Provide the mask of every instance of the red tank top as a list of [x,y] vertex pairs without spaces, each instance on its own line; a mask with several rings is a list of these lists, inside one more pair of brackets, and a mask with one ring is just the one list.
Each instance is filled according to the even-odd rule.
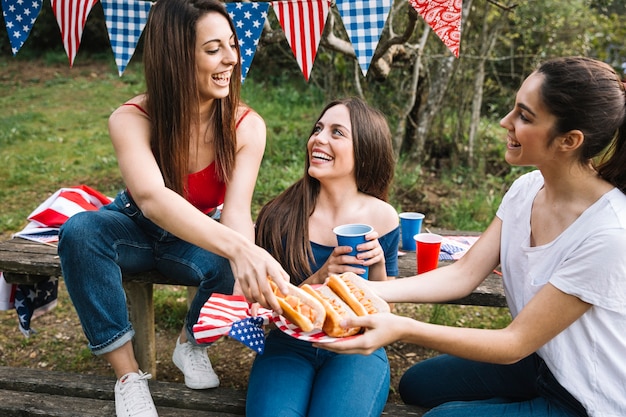
[[[216,169],[216,163],[214,161],[202,170],[188,175],[187,178],[187,189],[185,195],[186,199],[203,213],[208,214],[224,202],[226,188],[226,184],[219,180]],[[235,125],[237,129],[241,122],[249,113],[251,109],[246,109]],[[135,107],[147,115],[147,112],[140,106],[134,103],[126,103],[123,105],[129,105]]]

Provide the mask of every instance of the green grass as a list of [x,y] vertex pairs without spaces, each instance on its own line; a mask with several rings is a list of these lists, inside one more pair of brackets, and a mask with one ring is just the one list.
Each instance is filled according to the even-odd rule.
[[[53,55],[34,63],[24,60],[0,57],[0,202],[0,236],[5,238],[26,226],[28,214],[57,189],[84,183],[112,197],[123,186],[106,127],[109,114],[123,102],[144,90],[141,65],[131,63],[122,77],[118,77],[114,63],[107,61],[77,61],[73,69],[68,69],[66,58],[55,60]],[[262,74],[253,73],[247,78],[242,90],[243,99],[264,117],[267,127],[267,145],[253,199],[253,217],[262,205],[282,191],[303,174],[306,142],[312,125],[325,103],[323,92],[299,79],[271,83],[261,79]],[[514,171],[504,178],[474,173],[470,170],[457,167],[453,170],[434,172],[413,161],[401,159],[397,164],[390,202],[398,211],[413,210],[425,212],[435,227],[462,230],[483,230],[492,218],[505,188],[519,172]],[[47,334],[27,339],[14,335],[3,339],[0,344],[0,362],[78,372],[108,372],[107,366],[93,356],[88,349],[66,292],[60,290],[59,305],[54,312],[38,319],[34,326]],[[506,326],[511,319],[507,309],[469,306],[437,305],[405,305],[401,313],[429,322],[447,325],[498,328]],[[157,336],[169,340],[175,338],[185,318],[187,292],[184,287],[157,286],[154,293]],[[15,332],[15,323],[3,323],[7,336]],[[169,351],[165,350],[159,360],[168,362]]]

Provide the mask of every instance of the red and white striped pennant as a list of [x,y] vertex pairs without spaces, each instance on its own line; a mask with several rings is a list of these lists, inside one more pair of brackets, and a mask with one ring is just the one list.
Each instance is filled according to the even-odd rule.
[[99,0],[51,0],[51,5],[62,35],[64,46],[69,59],[70,67],[72,67],[74,59],[79,48],[86,20],[92,8]]
[[287,0],[271,2],[273,9],[282,28],[306,80],[308,81],[328,14],[330,5],[328,0]]

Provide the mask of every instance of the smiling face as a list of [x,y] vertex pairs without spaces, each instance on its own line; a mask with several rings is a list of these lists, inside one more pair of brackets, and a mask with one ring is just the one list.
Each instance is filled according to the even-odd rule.
[[235,42],[235,36],[226,18],[217,12],[209,12],[199,19],[196,26],[196,69],[199,92],[201,99],[206,100],[224,98],[229,94],[231,77],[233,70],[239,59]]
[[307,144],[309,163],[308,173],[312,177],[317,179],[342,177],[350,175],[354,179],[354,151],[352,139],[352,127],[349,110],[344,104],[338,104],[328,109],[317,122]]
[[535,72],[526,79],[517,93],[515,107],[500,121],[500,125],[507,130],[507,149],[504,157],[509,164],[520,166],[535,166],[540,167],[555,158],[550,146],[553,142],[556,117],[548,111],[541,99],[540,89],[544,79],[543,75]]

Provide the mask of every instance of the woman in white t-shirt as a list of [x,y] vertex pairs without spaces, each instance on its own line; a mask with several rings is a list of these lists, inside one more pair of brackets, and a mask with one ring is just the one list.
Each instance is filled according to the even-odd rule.
[[368,329],[361,337],[319,346],[343,353],[365,353],[398,340],[418,344],[446,354],[416,364],[403,375],[399,390],[405,402],[432,408],[425,416],[626,416],[626,360],[626,153],[626,93],[624,83],[610,66],[589,58],[573,57],[546,61],[526,79],[518,92],[514,109],[500,121],[507,132],[506,162],[518,166],[534,166],[538,169],[519,178],[506,194],[493,221],[467,254],[454,264],[411,278],[370,284],[388,302],[441,302],[460,298],[471,293],[497,265],[501,265],[505,290],[513,321],[505,329],[473,329],[434,325],[391,314],[379,314],[347,321],[346,326],[362,326]]

